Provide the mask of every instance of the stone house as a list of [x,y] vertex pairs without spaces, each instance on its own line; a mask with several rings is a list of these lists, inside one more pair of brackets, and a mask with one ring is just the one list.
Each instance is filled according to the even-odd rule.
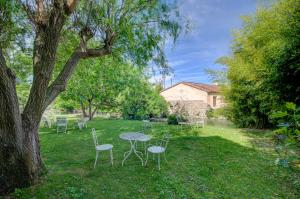
[[220,93],[220,87],[217,85],[211,85],[199,83],[187,82],[180,82],[162,91],[161,91],[160,95],[164,97],[166,101],[170,103],[170,112],[173,113],[185,114],[185,115],[193,117],[205,117],[206,110],[212,109],[216,109],[224,106],[225,105],[223,96]]

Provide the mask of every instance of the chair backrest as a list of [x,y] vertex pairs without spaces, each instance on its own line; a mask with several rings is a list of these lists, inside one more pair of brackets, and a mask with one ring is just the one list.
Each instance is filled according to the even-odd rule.
[[149,130],[150,132],[152,128],[152,124],[148,121],[147,122],[143,122],[142,130],[145,132]]
[[56,123],[59,124],[67,124],[67,118],[59,118],[58,116]]
[[95,128],[92,129],[92,134],[95,147],[97,147],[98,143],[98,141]]
[[164,134],[163,139],[160,140],[160,146],[165,148],[166,150],[170,139],[170,135],[168,134]]

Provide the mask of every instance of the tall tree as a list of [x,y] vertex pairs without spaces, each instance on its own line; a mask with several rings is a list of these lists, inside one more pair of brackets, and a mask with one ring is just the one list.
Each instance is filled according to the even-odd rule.
[[[162,44],[165,39],[170,36],[176,38],[179,33],[178,14],[175,7],[169,6],[168,1],[150,0],[89,0],[85,1],[73,0],[14,0],[10,1],[0,1],[0,111],[0,193],[5,193],[14,190],[14,188],[28,186],[35,183],[43,168],[40,152],[40,148],[38,130],[41,117],[47,106],[66,88],[67,83],[80,60],[98,57],[113,54],[140,63],[145,63],[152,57],[163,66],[165,61]],[[29,45],[32,50],[32,83],[27,102],[22,113],[19,109],[19,104],[16,89],[16,74],[7,62],[11,54],[19,45],[17,41]],[[68,45],[70,40],[75,40],[76,45],[64,46],[68,49],[69,55],[66,60],[58,55],[58,47]],[[30,24],[31,28],[27,34],[21,31],[24,24]],[[25,35],[24,39],[17,38]]]
[[299,82],[300,76],[300,0],[278,0],[271,7],[259,9],[255,15],[251,16],[243,17],[244,23],[244,27],[235,33],[232,50],[232,56],[220,60],[228,67],[229,91],[226,95],[232,109],[232,118],[237,125],[243,127],[253,127],[264,128],[270,126],[269,116],[271,112],[279,108],[287,102],[300,103],[300,86]]
[[135,86],[128,86],[122,93],[120,97],[120,110],[124,118],[129,119],[148,119],[154,117],[160,117],[167,114],[168,110],[168,105],[164,98],[159,94],[159,89],[149,83],[149,80],[145,77],[143,78],[135,76],[131,76],[128,83]]
[[117,60],[113,60],[110,56],[106,58],[89,60],[82,61],[77,68],[75,73],[70,80],[68,86],[67,90],[61,96],[61,100],[71,101],[74,103],[78,104],[81,108],[84,117],[89,117],[90,121],[93,118],[96,111],[100,110],[104,111],[110,109],[116,109],[119,103],[118,99],[124,90],[130,87],[135,87],[136,85],[130,83],[129,79],[134,76],[138,78],[142,78],[143,74],[139,69],[132,66],[126,63]]

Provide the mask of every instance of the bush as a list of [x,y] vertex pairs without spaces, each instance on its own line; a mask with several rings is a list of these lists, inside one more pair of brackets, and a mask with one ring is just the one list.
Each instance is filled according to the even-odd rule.
[[217,118],[225,118],[229,120],[233,119],[232,118],[231,115],[232,113],[230,107],[226,106],[227,107],[223,107],[215,109],[210,109],[206,111],[206,115],[208,119]]
[[138,85],[123,96],[123,100],[122,98],[120,105],[121,104],[120,110],[122,114],[123,118],[128,119],[138,120],[147,119],[154,117],[160,117],[167,114],[168,112],[168,105],[164,98],[158,94],[160,93],[154,89],[148,84],[144,83],[146,84]]
[[206,111],[206,115],[208,119],[214,118],[215,117],[214,110],[212,109],[210,109]]
[[[290,157],[288,152],[291,147],[296,146],[297,148],[297,142],[299,145],[300,141],[300,109],[296,107],[297,106],[293,103],[286,103],[285,107],[280,111],[278,111],[272,114],[271,119],[275,122],[277,123],[279,128],[273,131],[274,135],[273,137],[276,143],[276,147],[275,149],[279,156],[279,157],[276,162],[277,164],[285,167],[289,166],[289,164],[292,158]],[[299,159],[299,157],[296,158]]]
[[176,115],[174,114],[172,114],[168,116],[168,121],[167,119],[168,124],[173,125],[178,125],[178,120]]

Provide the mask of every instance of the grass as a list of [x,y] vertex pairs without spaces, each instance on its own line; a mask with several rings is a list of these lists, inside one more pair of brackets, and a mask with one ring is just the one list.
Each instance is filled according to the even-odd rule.
[[[88,129],[80,130],[69,129],[68,134],[57,134],[55,129],[41,128],[40,134],[42,157],[48,171],[39,184],[30,188],[18,190],[12,195],[17,198],[124,198],[230,198],[299,198],[299,194],[293,184],[289,179],[292,174],[290,170],[274,166],[275,157],[271,150],[266,150],[267,146],[256,145],[255,139],[260,139],[269,132],[249,132],[225,126],[207,126],[202,129],[185,129],[179,132],[176,126],[171,126],[160,124],[154,125],[151,133],[158,138],[165,132],[169,132],[172,136],[167,153],[168,164],[162,161],[161,170],[157,171],[157,162],[151,159],[146,167],[142,167],[140,161],[132,155],[122,168],[123,153],[129,149],[129,144],[119,139],[119,133],[126,131],[136,131],[141,129],[141,122],[137,121],[113,120],[97,119],[88,123]],[[100,143],[112,143],[114,147],[114,167],[110,166],[108,153],[101,153],[96,169],[93,168],[95,153],[90,130],[93,127],[97,129]]]

